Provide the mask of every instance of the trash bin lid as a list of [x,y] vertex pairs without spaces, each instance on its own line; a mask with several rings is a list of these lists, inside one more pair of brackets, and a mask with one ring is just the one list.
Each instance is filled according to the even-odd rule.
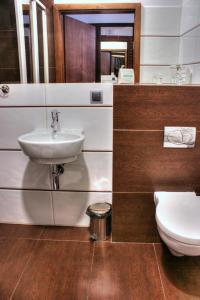
[[87,214],[88,215],[92,217],[92,216],[95,217],[102,218],[110,215],[111,213],[111,204],[104,202],[106,203],[96,203],[89,206],[86,212]]

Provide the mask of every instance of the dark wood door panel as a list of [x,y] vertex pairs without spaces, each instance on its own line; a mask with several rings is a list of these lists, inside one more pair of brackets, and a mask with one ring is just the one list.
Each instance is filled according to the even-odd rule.
[[200,131],[200,119],[199,115],[200,109],[200,87],[196,86],[187,87],[183,86],[151,86],[135,85],[133,86],[114,86],[114,129],[160,130],[162,130],[164,126],[192,126],[197,127]]
[[94,26],[84,23],[67,16],[64,16],[64,24],[65,46],[65,64],[66,82],[72,82],[70,83],[79,82],[95,82],[95,78],[96,74],[95,72],[96,60],[96,30]]
[[111,52],[107,51],[101,51],[101,75],[110,75],[111,73]]
[[153,193],[113,193],[113,209],[112,232],[112,242],[128,242],[145,243],[160,242],[160,240],[155,220],[155,209],[154,198]]
[[163,131],[119,131],[115,130],[114,132],[113,177],[114,178],[113,187],[113,192],[152,192],[157,190],[180,191],[187,191],[199,189],[200,183],[200,133],[197,134],[197,139],[195,148],[191,149],[172,149],[163,148]]
[[16,31],[0,31],[0,68],[14,68],[19,69],[18,49],[17,40],[17,35]]

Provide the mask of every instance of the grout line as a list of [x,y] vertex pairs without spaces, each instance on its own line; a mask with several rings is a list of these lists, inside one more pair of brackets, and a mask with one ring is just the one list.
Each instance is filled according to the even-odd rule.
[[196,65],[200,64],[200,61],[196,61],[198,62],[185,63],[182,64],[183,66],[187,65],[185,66],[190,65]]
[[[41,227],[41,231],[39,235],[38,240],[40,240],[42,236],[43,232],[44,234],[45,228],[44,226],[42,229]],[[27,238],[18,238],[21,239],[29,239]],[[35,240],[37,240],[36,238]],[[34,239],[33,238],[33,240],[34,240]]]
[[[82,153],[100,153],[98,152],[102,153],[106,152],[104,153],[112,153],[113,151],[114,150],[110,150],[106,149],[107,150],[101,149],[94,149],[96,150],[88,149],[84,150],[83,148]],[[14,151],[23,152],[21,149],[17,148],[0,148],[0,151],[9,151],[7,152],[11,151]]]
[[47,108],[45,109],[52,108],[59,108],[57,107],[62,108],[113,108],[113,105],[98,105],[94,106],[88,105],[58,105],[54,106],[56,105],[51,106],[47,105],[49,106],[43,105],[13,105],[7,106],[5,105],[1,106],[0,104],[0,108],[20,108],[18,109],[23,108]]
[[139,191],[133,192],[129,191],[131,192],[127,191],[128,192],[123,192],[117,191],[119,192],[114,191],[112,192],[114,197],[115,194],[154,194],[155,191],[147,191],[141,192]]
[[158,130],[151,130],[137,129],[113,129],[114,132],[164,132],[164,129]]
[[164,298],[166,300],[166,296],[164,286],[162,279],[161,273],[158,261],[157,253],[156,252],[155,245],[153,242],[154,253],[155,257],[158,270],[161,283],[161,287],[163,292]]
[[13,151],[18,152],[22,152],[22,150],[21,149],[17,149],[5,148],[1,148],[0,151],[15,152]]
[[180,38],[180,36],[178,35],[143,35],[142,33],[141,37],[148,38]]
[[[166,64],[140,64],[140,66],[145,67],[169,67],[172,65]],[[150,85],[152,84],[150,83],[149,83]],[[154,85],[156,85],[155,83]]]
[[94,257],[95,253],[96,243],[94,242],[93,246],[93,250],[92,257],[91,266],[89,275],[89,279],[87,291],[86,300],[89,300],[89,293],[92,279],[92,275],[91,277],[93,268],[94,261]]
[[183,37],[187,34],[191,32],[199,27],[200,27],[200,24],[199,24],[195,26],[186,31],[179,36],[182,37]]
[[54,204],[53,200],[54,202],[53,197],[53,191],[54,190],[50,191],[51,205],[52,213],[53,225],[55,226],[56,225],[55,220],[55,215]]
[[[164,128],[162,129],[157,129],[159,130],[152,129],[148,130],[144,129],[113,129],[113,132],[164,132]],[[200,132],[200,130],[195,131],[198,133]]]
[[[40,189],[26,188],[22,188],[4,187],[0,187],[0,192],[2,190],[11,191],[23,191],[40,192],[38,191],[47,192],[53,192],[51,191],[58,192],[67,192],[84,193],[112,193],[112,190],[76,190],[62,189],[58,190],[48,189]],[[42,224],[29,224],[28,225],[40,225]],[[23,225],[21,223],[18,225]],[[24,224],[24,225],[27,225],[27,224]],[[49,224],[44,224],[47,225]]]
[[12,300],[15,293],[17,289],[17,287],[18,287],[23,275],[25,272],[26,268],[27,268],[29,263],[32,258],[37,245],[39,241],[36,241],[34,247],[33,245],[32,253],[31,253],[29,258],[28,258],[26,263],[18,280],[14,289],[13,290],[9,300]]
[[[90,240],[91,239],[86,240],[82,240],[76,239],[78,240],[64,239],[59,239],[45,238],[41,237],[44,231],[42,231],[39,237],[35,238],[27,237],[10,237],[2,236],[1,235],[0,240],[5,240],[3,239],[10,240],[24,240],[41,241],[58,242],[73,242],[78,243],[76,242],[85,243],[91,243],[89,244],[95,243]],[[110,240],[106,240],[102,242],[105,244],[122,244],[137,245],[151,245],[156,244],[160,245],[163,243],[155,242],[157,243],[152,242],[146,243],[148,242],[131,242],[121,241],[121,242]],[[98,243],[97,241],[96,243]]]
[[[128,241],[130,242],[124,241],[112,241],[112,244],[122,244],[126,243],[124,244],[135,245],[152,245],[155,243],[153,242],[134,242]],[[160,244],[159,242],[158,244]]]
[[[8,237],[4,236],[0,237],[0,240],[24,240],[37,241],[35,242],[41,241],[46,242],[44,241],[51,242],[66,242],[83,243],[87,243],[92,244],[93,242],[88,239],[89,240],[78,240],[62,239],[56,239],[46,238],[42,238],[41,235],[42,235],[44,231],[42,231],[40,236],[36,238],[26,237]],[[110,241],[105,241],[105,243],[107,243]]]

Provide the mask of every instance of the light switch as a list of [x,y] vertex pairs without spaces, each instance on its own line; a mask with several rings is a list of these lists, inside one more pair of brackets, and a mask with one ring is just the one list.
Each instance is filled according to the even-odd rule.
[[90,94],[90,103],[93,104],[102,104],[103,102],[103,93],[100,89],[99,91],[95,90],[97,91],[91,91]]

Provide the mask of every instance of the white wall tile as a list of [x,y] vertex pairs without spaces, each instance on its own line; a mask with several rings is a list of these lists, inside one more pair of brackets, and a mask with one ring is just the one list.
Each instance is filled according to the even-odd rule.
[[181,34],[185,33],[186,32],[191,29],[200,24],[200,1],[198,0],[183,0],[182,14],[181,23]]
[[154,76],[160,74],[162,75],[163,79],[163,83],[171,83],[171,76],[170,67],[168,66],[141,66],[140,69],[140,82],[143,83],[155,83],[154,80]]
[[[169,6],[174,6],[181,5],[182,0],[144,0],[126,0],[125,3],[141,3],[144,5],[150,5]],[[60,4],[69,3],[67,4],[73,3],[71,4],[78,3],[82,3],[80,4],[87,3],[91,3],[89,4],[98,3],[124,3],[124,2],[123,0],[95,0],[73,0],[54,0],[55,5],[56,4]]]
[[178,63],[179,53],[179,38],[171,37],[142,37],[141,40],[141,64],[166,65],[176,64]]
[[181,7],[164,7],[154,6],[156,7],[143,6],[142,9],[142,27],[141,34],[144,35],[154,35],[175,36],[179,36],[180,32],[181,9]]
[[[166,7],[171,6],[169,7],[181,6],[182,4],[182,0],[140,0],[138,1],[142,3],[142,5],[149,6],[159,6],[164,7],[162,6]],[[132,0],[133,3],[136,0]],[[121,2],[123,2],[122,0]]]
[[54,216],[56,225],[75,226],[89,226],[89,217],[85,213],[88,206],[94,203],[99,202],[105,202],[112,203],[112,193],[86,192],[53,192],[53,198]]
[[65,170],[64,174],[60,176],[60,189],[63,190],[88,191],[112,191],[112,152],[86,152],[81,154],[77,160],[71,163],[65,164]]
[[53,107],[48,109],[48,127],[50,127],[51,121],[51,109],[57,109],[62,113],[59,115],[61,126],[61,128],[74,129],[83,129],[85,133],[84,150],[112,150],[112,135],[113,113],[112,108],[78,108],[66,107],[68,108],[60,107]]
[[200,84],[200,64],[196,64],[191,66],[190,66],[192,70],[193,75],[192,78],[192,83],[195,84]]
[[180,50],[180,62],[184,64],[187,63],[191,63],[200,62],[200,25],[199,27],[193,30],[181,37]]
[[10,88],[10,91],[7,97],[2,97],[2,94],[0,94],[0,106],[40,106],[45,105],[45,85],[43,84],[8,84]]
[[21,135],[27,133],[37,128],[46,128],[46,113],[45,108],[0,108],[0,149],[21,149],[16,139]]
[[[46,101],[47,105],[60,105],[67,106],[69,105],[74,106],[78,106],[91,105],[90,102],[90,91],[96,91],[102,90],[103,94],[103,104],[101,105],[112,105],[113,101],[113,88],[112,84],[90,83],[74,83],[68,84],[70,83],[64,84],[50,84],[46,85]],[[93,104],[94,107],[97,104]]]
[[199,86],[200,82],[200,62],[199,64],[187,65],[185,66],[188,67],[192,72],[192,84],[198,84]]
[[34,191],[28,191],[6,190],[0,190],[0,223],[8,223],[23,224],[46,225],[53,225],[54,223],[53,219],[52,202],[50,192]]
[[51,185],[50,184],[49,167],[46,165],[41,165],[31,162],[28,157],[27,157],[20,151],[0,151],[0,188],[14,188],[21,189],[19,188],[28,189],[26,188],[33,189],[50,189]]

